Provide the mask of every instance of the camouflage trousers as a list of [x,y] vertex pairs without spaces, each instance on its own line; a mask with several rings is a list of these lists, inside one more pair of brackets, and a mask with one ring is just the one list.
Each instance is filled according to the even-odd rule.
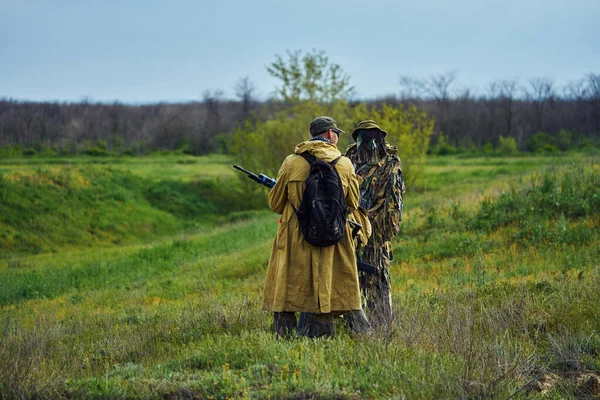
[[367,273],[359,270],[359,281],[363,299],[363,307],[373,328],[379,330],[389,328],[393,318],[391,292],[390,263],[391,255],[389,242],[381,246],[375,246],[369,245],[362,249],[358,255],[360,260],[376,267],[376,273]]

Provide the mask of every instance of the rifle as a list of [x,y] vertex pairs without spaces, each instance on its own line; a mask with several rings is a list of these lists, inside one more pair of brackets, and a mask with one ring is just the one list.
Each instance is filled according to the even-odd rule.
[[258,183],[263,185],[269,188],[269,189],[273,187],[275,185],[276,181],[276,180],[272,178],[261,173],[261,174],[257,175],[239,166],[234,164],[233,168],[237,169],[247,174],[247,176]]
[[[268,176],[261,173],[257,175],[249,171],[238,165],[234,164],[232,167],[247,174],[248,177],[258,183],[269,188],[270,189],[276,184],[276,180]],[[357,265],[358,269],[364,272],[369,273],[376,273],[376,268],[369,264],[357,260]],[[347,219],[348,223],[352,226],[352,237],[355,237],[360,229],[362,228],[362,225],[355,221]]]

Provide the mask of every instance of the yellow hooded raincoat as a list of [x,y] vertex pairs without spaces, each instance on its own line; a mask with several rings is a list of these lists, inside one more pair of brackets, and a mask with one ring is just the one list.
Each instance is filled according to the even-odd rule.
[[[272,210],[281,215],[269,262],[263,296],[264,309],[276,312],[285,311],[300,311],[316,313],[324,313],[357,310],[361,310],[361,302],[354,243],[351,236],[351,229],[347,225],[345,237],[333,246],[325,247],[314,247],[304,240],[292,206],[299,208],[309,171],[309,164],[299,154],[307,151],[328,163],[341,156],[336,146],[323,141],[314,140],[300,143],[296,146],[295,153],[287,157],[280,168],[276,184],[269,193],[269,205]],[[343,156],[335,166],[341,178],[347,205],[355,220],[362,224],[366,236],[370,236],[370,225],[366,215],[358,212],[359,186],[351,161]]]

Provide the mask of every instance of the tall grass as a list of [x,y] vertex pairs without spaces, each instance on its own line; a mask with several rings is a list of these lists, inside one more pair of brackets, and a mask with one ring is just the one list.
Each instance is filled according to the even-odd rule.
[[[123,201],[150,210],[135,220],[163,215],[174,223],[173,228],[158,226],[154,235],[141,243],[134,234],[117,245],[104,241],[90,247],[65,242],[58,233],[53,244],[55,253],[14,252],[0,260],[0,398],[399,398],[422,399],[591,398],[599,395],[596,383],[600,377],[600,300],[598,188],[598,161],[577,166],[546,169],[539,159],[510,160],[493,159],[501,171],[477,172],[477,167],[446,186],[436,183],[427,191],[407,197],[406,219],[393,245],[392,281],[395,318],[390,330],[359,338],[347,331],[343,318],[338,319],[338,336],[322,340],[276,340],[271,333],[271,316],[261,309],[261,292],[277,216],[267,211],[238,211],[243,198],[222,198],[221,186],[207,177],[201,182],[172,179],[152,180],[116,167],[66,168],[71,175],[59,189],[45,182],[64,172],[33,171],[34,180],[3,178],[4,199],[22,192],[24,204],[42,193],[68,205],[68,212],[85,215],[89,207],[113,209],[114,193],[122,193]],[[432,182],[443,182],[455,168],[467,170],[482,160],[438,159],[426,173]],[[98,174],[96,196],[82,191],[75,201],[60,196],[60,191]],[[18,220],[8,226],[16,232],[37,232]],[[117,208],[116,225],[131,217]],[[44,208],[35,208],[43,222]]]
[[341,397],[476,398],[505,398],[532,380],[554,373],[598,370],[600,343],[587,322],[574,320],[572,308],[598,316],[597,279],[583,283],[571,282],[561,287],[502,286],[481,288],[470,292],[427,295],[412,293],[396,297],[396,320],[390,335],[356,339],[343,331],[334,340],[305,340],[277,341],[272,338],[265,315],[253,301],[238,300],[224,304],[207,297],[181,305],[162,304],[151,309],[129,309],[107,315],[75,315],[63,319],[49,315],[37,318],[26,326],[7,320],[0,348],[6,393],[45,397],[65,396],[136,397],[167,395],[206,397],[285,397],[290,393],[300,396]]

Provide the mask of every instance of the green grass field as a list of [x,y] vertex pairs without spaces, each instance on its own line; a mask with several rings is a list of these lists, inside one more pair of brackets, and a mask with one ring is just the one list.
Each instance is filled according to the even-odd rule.
[[392,272],[395,321],[389,333],[357,338],[348,333],[340,319],[336,338],[276,340],[271,333],[271,314],[261,310],[261,291],[278,217],[264,207],[265,189],[241,181],[228,156],[186,157],[35,159],[0,160],[0,398],[292,398],[527,399],[599,398],[600,392],[600,157],[572,154],[559,157],[430,158],[418,184],[407,191],[402,231],[395,239]]

